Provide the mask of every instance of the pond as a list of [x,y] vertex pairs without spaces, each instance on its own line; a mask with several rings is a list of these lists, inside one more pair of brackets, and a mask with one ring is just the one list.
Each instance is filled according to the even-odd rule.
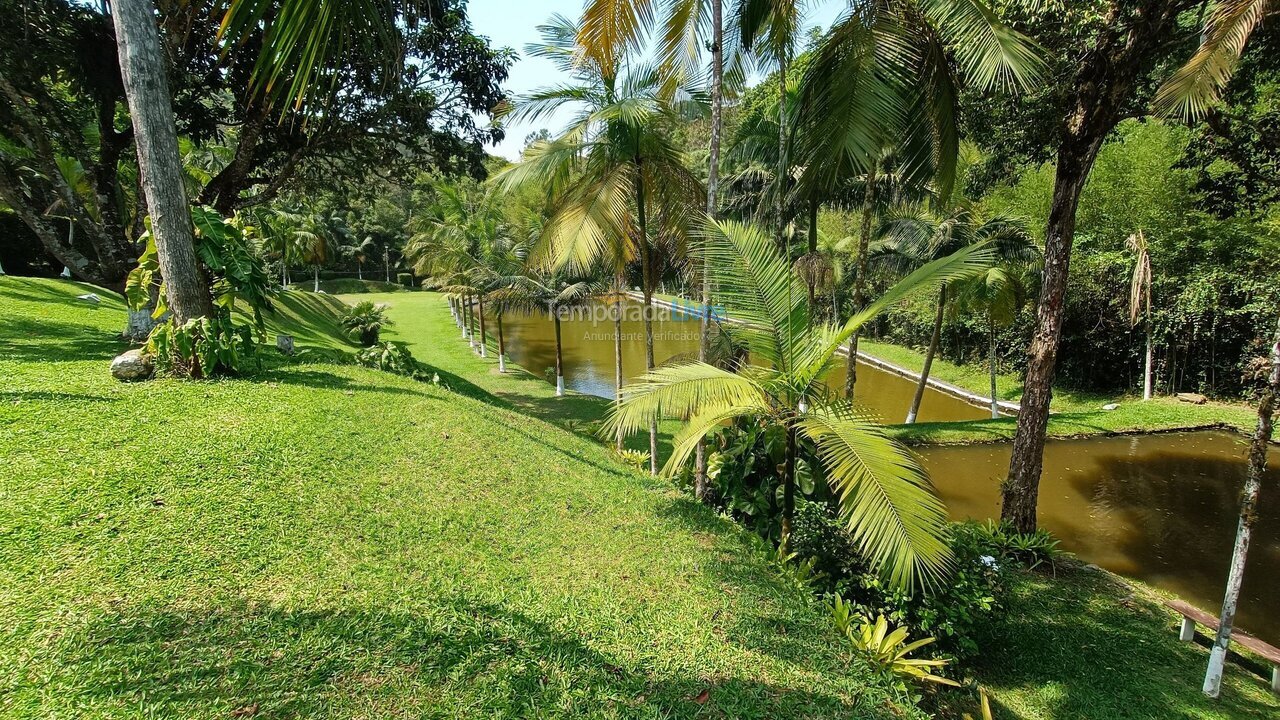
[[[1245,470],[1243,438],[1226,432],[1195,432],[1048,442],[1039,502],[1039,523],[1061,539],[1062,547],[1084,560],[1166,590],[1214,612],[1219,610],[1237,524],[1239,495]],[[1007,474],[1010,450],[1007,443],[923,448],[920,453],[954,519],[999,517],[1000,482]],[[1280,623],[1275,600],[1280,593],[1280,458],[1274,458],[1266,480],[1237,623],[1271,643],[1280,644]],[[614,347],[612,319],[601,313],[587,312],[561,323],[567,388],[605,398],[614,397]],[[509,359],[538,374],[554,365],[554,326],[546,314],[508,314],[503,318]],[[860,362],[857,400],[889,423],[901,422],[914,392],[915,382]],[[699,322],[691,316],[662,312],[654,323],[656,363],[697,357]],[[919,419],[924,422],[972,420],[990,417],[987,411],[930,388],[924,398]],[[622,328],[624,378],[639,376],[644,371],[644,331],[638,313],[626,312]],[[826,381],[831,388],[843,388],[845,364],[841,360]],[[638,311],[640,303],[629,302],[627,308]]]
[[[611,317],[589,308],[562,321],[562,339],[566,388],[605,398],[614,398],[614,329]],[[555,344],[553,325],[548,315],[509,313],[503,316],[508,358],[537,375],[554,366]],[[901,422],[910,404],[916,382],[860,362],[857,386],[857,402],[889,423]],[[672,360],[697,358],[700,334],[698,318],[659,308],[654,323],[655,363],[660,364]],[[643,374],[645,367],[644,329],[639,313],[642,303],[624,302],[622,330],[624,378],[629,379]],[[989,417],[989,410],[971,405],[957,398],[930,388],[923,398],[919,419],[923,422],[983,419]],[[845,379],[845,360],[838,357],[836,366],[827,378],[828,386],[842,392]],[[491,323],[488,332],[496,332]]]
[[[1220,609],[1238,521],[1239,501],[1246,470],[1246,440],[1240,435],[1214,431],[1053,441],[1046,444],[1038,510],[1039,523],[1061,539],[1062,547],[1083,560],[1168,591],[1216,614]],[[1244,580],[1237,625],[1270,643],[1280,645],[1280,457],[1280,451],[1272,449]],[[1009,444],[926,447],[919,452],[953,518],[986,519],[1000,515],[1000,481],[1006,476],[1010,455]]]

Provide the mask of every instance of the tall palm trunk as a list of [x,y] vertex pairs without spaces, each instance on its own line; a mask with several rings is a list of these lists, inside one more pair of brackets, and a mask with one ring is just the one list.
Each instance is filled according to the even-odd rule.
[[[638,155],[635,159],[637,176],[636,187],[636,195],[640,256],[642,268],[642,291],[644,302],[642,317],[645,336],[646,370],[652,371],[655,366],[652,321],[652,296],[655,284],[653,262],[648,234],[645,201],[645,188],[642,161]],[[658,472],[657,433],[657,418],[650,420],[649,429],[650,465],[651,475],[656,476]]]
[[784,557],[789,551],[789,543],[792,530],[794,514],[794,506],[796,450],[796,431],[793,425],[786,426],[785,445],[785,453],[783,485],[783,501],[781,529],[781,553]]
[[[869,247],[875,200],[875,185],[877,178],[878,162],[874,162],[868,174],[866,187],[864,191],[864,205],[859,240],[857,262],[854,279],[852,312],[857,312],[866,303],[866,289],[869,271]],[[857,361],[860,330],[852,334],[849,341],[846,365],[845,398],[853,399],[857,377]]]
[[146,199],[162,277],[165,281],[167,303],[175,324],[181,325],[192,319],[211,315],[213,311],[209,289],[195,251],[193,231],[166,71],[155,20],[155,7],[150,0],[116,0],[111,7],[125,94],[134,130],[142,192]]
[[1233,552],[1218,631],[1212,648],[1203,688],[1204,694],[1215,699],[1219,694],[1225,658],[1229,644],[1253,528],[1257,518],[1257,508],[1262,477],[1266,470],[1268,450],[1273,433],[1273,419],[1275,402],[1280,392],[1280,319],[1278,319],[1270,355],[1271,366],[1268,383],[1259,402],[1257,426],[1250,445],[1248,475],[1242,495],[1238,530]]
[[1007,480],[1002,486],[1001,520],[1010,522],[1020,532],[1033,532],[1036,527],[1036,511],[1054,374],[1064,312],[1070,257],[1080,196],[1104,136],[1099,135],[1062,148],[1058,155],[1054,190],[1047,227],[1040,297],[1037,307],[1036,329],[1028,350],[1028,361]]
[[319,291],[319,278],[318,274],[319,270],[319,265],[313,265],[313,292],[318,293]]
[[927,350],[921,374],[905,422],[910,425],[916,421],[921,403],[926,389],[931,368],[939,343],[946,302],[946,290],[945,285],[939,293],[939,298],[929,346]]
[[1153,332],[1151,316],[1150,293],[1150,287],[1148,284],[1147,291],[1145,320],[1144,318],[1145,341],[1144,381],[1143,400],[1150,400],[1153,396]]
[[505,354],[505,343],[503,323],[503,313],[500,309],[495,315],[497,331],[498,360],[500,373],[506,373]]
[[1272,418],[1275,413],[1276,396],[1280,394],[1280,319],[1276,319],[1276,336],[1271,338],[1271,373],[1258,404],[1258,425],[1253,431],[1253,440],[1249,445],[1249,472],[1240,501],[1240,524],[1235,533],[1235,549],[1231,554],[1231,569],[1226,582],[1226,595],[1222,601],[1222,614],[1208,661],[1208,669],[1204,675],[1204,693],[1209,697],[1217,697],[1222,686],[1222,666],[1226,659],[1226,651],[1231,641],[1231,625],[1235,620],[1235,608],[1240,599],[1240,584],[1244,579],[1244,563],[1249,551],[1249,541],[1253,536],[1253,526],[1258,518],[1258,494],[1262,486],[1262,475],[1267,469],[1267,446],[1271,444]]
[[556,396],[564,396],[564,379],[561,334],[561,320],[558,308],[552,309],[555,338],[555,363],[556,385]]
[[[622,325],[622,309],[621,300],[625,284],[624,267],[620,260],[615,276],[615,289],[613,301],[614,344],[615,364],[615,406],[620,404],[623,384]],[[615,438],[615,449],[620,453],[623,449],[623,436],[620,429]]]
[[989,316],[989,352],[990,406],[992,420],[1000,417],[997,395],[997,329],[994,319]]
[[469,293],[464,296],[465,325],[464,330],[464,336],[468,341],[470,347],[474,348],[473,320],[472,318],[473,312],[471,296]]
[[478,305],[477,314],[480,332],[479,353],[482,358],[487,356],[487,339],[483,299],[484,295],[482,293],[477,296],[478,300]]
[[[707,216],[713,219],[717,216],[720,142],[721,142],[723,61],[722,45],[723,37],[722,5],[720,0],[711,0],[712,22],[712,46],[711,121],[707,192]],[[702,267],[701,300],[703,307],[700,330],[699,361],[708,362],[710,339],[710,294],[709,263],[704,255]],[[695,450],[695,498],[706,502],[708,495],[706,452],[705,440],[700,440]]]

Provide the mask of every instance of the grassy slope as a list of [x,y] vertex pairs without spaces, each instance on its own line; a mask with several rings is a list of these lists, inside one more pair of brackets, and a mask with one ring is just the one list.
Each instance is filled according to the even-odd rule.
[[[1060,569],[1052,580],[1039,573],[1014,573],[1007,611],[1002,620],[990,623],[980,645],[985,649],[975,669],[978,681],[990,690],[997,717],[1024,720],[1100,719],[1241,718],[1280,713],[1280,700],[1268,692],[1264,680],[1229,665],[1223,699],[1210,703],[1198,690],[1208,653],[1202,647],[1181,643],[1176,640],[1177,617],[1155,605],[1148,590],[1132,590],[1110,575],[1073,566]],[[418,356],[511,401],[527,411],[560,420],[596,418],[604,406],[602,401],[581,395],[555,399],[550,385],[529,375],[501,376],[494,371],[495,360],[479,360],[459,337],[440,298],[425,294],[372,298],[389,304],[399,338],[412,343]],[[1165,401],[1154,404],[1126,403],[1116,414],[1144,411]],[[970,705],[961,705],[955,713],[974,712]],[[1140,423],[1150,420],[1139,415],[1132,421]],[[1180,410],[1203,409],[1183,405]]]
[[[508,363],[508,373],[502,374],[497,371],[496,340],[489,327],[489,359],[481,359],[471,351],[452,321],[443,295],[429,292],[338,296],[348,302],[369,301],[387,305],[388,315],[395,324],[383,334],[384,339],[406,342],[415,356],[439,370],[446,384],[465,393],[501,403],[525,414],[560,425],[584,435],[589,434],[611,406],[608,400],[567,390],[563,397],[555,397],[553,385],[513,363]],[[669,420],[660,427],[659,460],[669,457],[670,439],[679,424]],[[637,435],[627,439],[627,447],[648,452],[647,436]]]
[[0,277],[0,456],[0,717],[53,717],[259,717],[863,717],[887,715],[884,696],[838,648],[821,610],[773,577],[755,540],[699,505],[620,468],[599,445],[527,416],[427,385],[355,367],[298,364],[239,381],[119,383],[110,378],[105,365],[122,347],[112,336],[123,323],[123,307],[111,298],[94,308],[74,300],[71,284]]
[[1280,718],[1280,698],[1268,691],[1270,668],[1253,662],[1253,674],[1233,662],[1228,664],[1221,699],[1212,702],[1200,692],[1207,660],[1209,639],[1200,634],[1198,644],[1177,642],[1178,618],[1158,604],[1153,592],[1121,582],[1109,573],[1072,565],[1051,575],[1020,572],[1015,575],[1004,620],[988,624],[978,641],[984,650],[974,671],[991,694],[996,718],[1020,719],[1161,720],[1176,718]]

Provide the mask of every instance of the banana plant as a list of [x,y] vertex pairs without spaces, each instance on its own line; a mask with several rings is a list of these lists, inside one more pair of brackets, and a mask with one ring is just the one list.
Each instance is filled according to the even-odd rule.
[[873,418],[846,400],[832,397],[823,382],[841,345],[860,328],[891,305],[911,295],[936,290],[940,285],[971,275],[990,263],[993,252],[980,242],[923,265],[841,325],[809,322],[806,288],[765,232],[757,227],[729,221],[709,221],[699,239],[720,304],[739,322],[726,328],[736,342],[749,349],[750,357],[730,369],[698,361],[657,367],[623,390],[620,403],[610,412],[601,434],[637,432],[663,416],[686,420],[673,440],[673,452],[662,471],[669,476],[682,469],[702,438],[735,419],[754,418],[764,425],[778,425],[786,433],[783,469],[782,544],[787,546],[794,510],[797,436],[811,440],[843,519],[868,561],[883,570],[889,581],[898,586],[929,585],[945,576],[950,565],[945,508],[915,457],[904,447],[887,436]]

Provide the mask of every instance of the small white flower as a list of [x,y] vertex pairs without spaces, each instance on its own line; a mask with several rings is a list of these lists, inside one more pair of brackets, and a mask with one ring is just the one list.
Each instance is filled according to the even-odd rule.
[[982,555],[979,559],[985,566],[993,568],[997,567],[996,559],[992,556],[988,555]]

